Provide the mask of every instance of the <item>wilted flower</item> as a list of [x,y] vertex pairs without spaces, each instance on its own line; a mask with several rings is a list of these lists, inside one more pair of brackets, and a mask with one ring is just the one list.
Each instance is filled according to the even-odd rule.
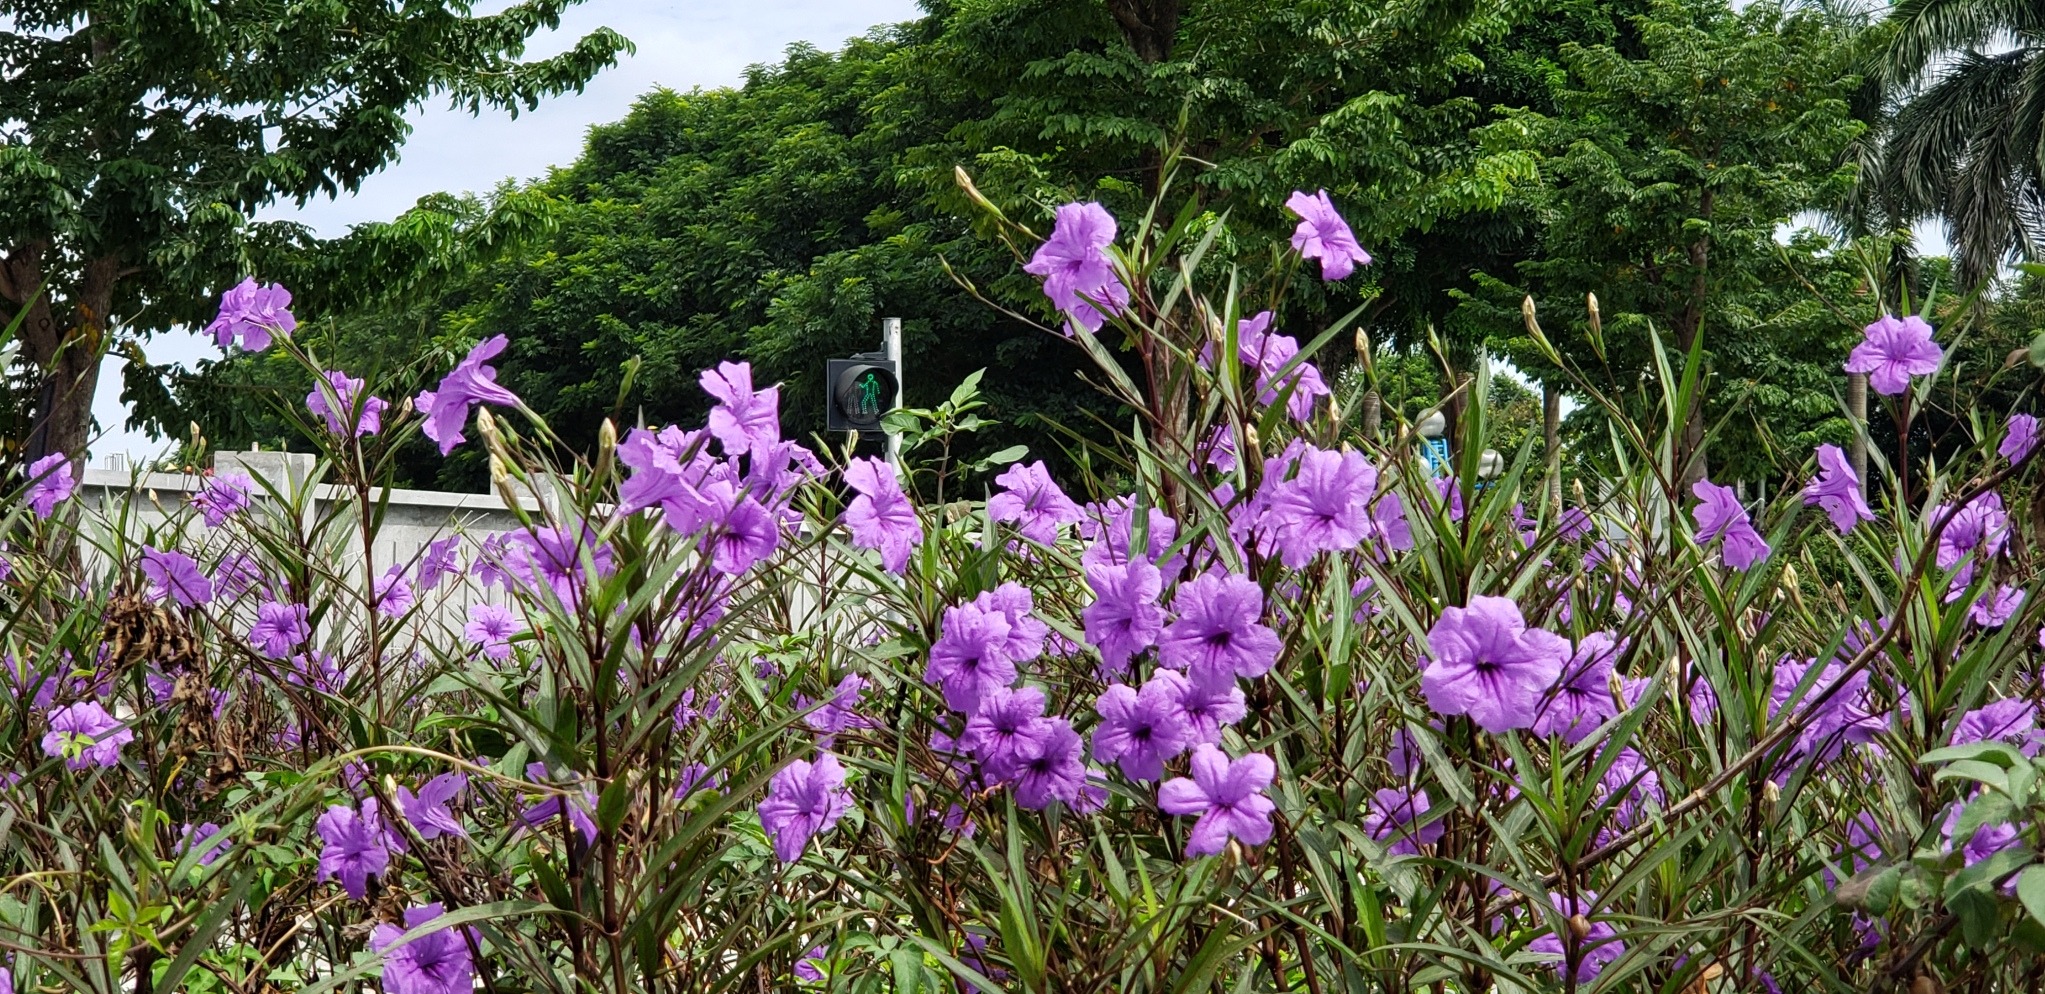
[[1904,317],[1884,316],[1864,329],[1864,340],[1854,347],[1844,368],[1845,372],[1869,374],[1869,384],[1880,394],[1897,395],[1907,391],[1910,376],[1935,374],[1943,357],[1942,349],[1933,341],[1933,329],[1921,317],[1910,315]]
[[1013,522],[1024,537],[1043,544],[1055,543],[1062,526],[1080,521],[1084,516],[1079,506],[1067,497],[1052,478],[1042,461],[1030,464],[1016,463],[995,479],[1004,490],[989,497],[986,507],[989,518],[996,521]]
[[1273,830],[1270,818],[1276,805],[1263,794],[1273,781],[1276,766],[1267,754],[1250,753],[1232,761],[1214,745],[1202,744],[1195,749],[1191,761],[1192,778],[1175,778],[1160,786],[1159,808],[1170,815],[1197,816],[1185,853],[1194,857],[1221,852],[1231,837],[1253,847],[1269,840]]
[[285,288],[272,284],[257,284],[253,277],[249,277],[222,295],[220,308],[216,317],[205,329],[223,350],[240,338],[243,347],[253,351],[262,351],[272,345],[272,335],[287,336],[297,328],[295,318],[289,309],[292,296]]
[[1550,632],[1527,629],[1518,606],[1511,599],[1481,595],[1472,598],[1468,607],[1446,607],[1427,637],[1430,658],[1422,673],[1422,690],[1431,708],[1444,715],[1468,714],[1480,728],[1495,733],[1534,725],[1543,693],[1556,682],[1571,651],[1567,641]]
[[785,862],[796,862],[812,836],[830,831],[850,807],[850,791],[845,787],[846,773],[835,756],[825,752],[813,763],[795,759],[775,774],[771,781],[768,796],[759,805],[758,816],[778,858]]
[[899,574],[906,566],[911,550],[921,543],[924,536],[913,506],[902,489],[892,466],[877,458],[858,458],[850,461],[843,471],[845,482],[859,494],[845,508],[844,519],[855,547],[879,550],[884,568]]
[[495,368],[484,364],[508,348],[508,338],[500,334],[477,344],[441,382],[436,390],[421,392],[414,400],[414,408],[425,418],[423,432],[437,444],[443,457],[465,440],[463,428],[473,407],[484,403],[502,406],[519,406],[519,399],[507,389],[497,384]]
[[1841,534],[1849,533],[1859,522],[1876,520],[1862,493],[1861,482],[1843,451],[1835,445],[1823,444],[1816,449],[1820,472],[1803,490],[1804,504],[1821,506]]
[[135,739],[134,733],[97,702],[88,700],[59,707],[49,715],[50,730],[41,738],[41,749],[46,756],[64,759],[67,769],[80,770],[95,766],[110,767],[118,765],[121,747]]
[[25,499],[37,517],[47,519],[53,512],[56,504],[70,498],[76,490],[77,484],[69,457],[61,452],[50,454],[31,463],[27,471],[29,484]]
[[1348,278],[1356,265],[1370,265],[1371,257],[1360,245],[1346,222],[1335,209],[1326,189],[1311,195],[1296,190],[1287,201],[1285,207],[1301,219],[1290,242],[1304,259],[1320,259],[1323,280],[1336,281]]
[[[350,377],[341,371],[329,370],[321,374],[324,381],[306,396],[308,411],[322,418],[331,432],[337,435],[351,435],[357,437],[376,434],[381,428],[381,418],[388,405],[383,399],[372,396],[358,399],[365,383],[362,379]],[[351,431],[346,420],[351,416],[355,419]]]
[[1057,208],[1055,227],[1050,237],[1038,248],[1023,270],[1044,279],[1044,291],[1056,307],[1071,319],[1066,332],[1071,333],[1070,324],[1092,331],[1098,330],[1108,318],[1103,310],[1119,312],[1128,306],[1129,292],[1119,279],[1107,251],[1113,243],[1117,228],[1114,218],[1096,202],[1064,204]]
[[1723,557],[1726,564],[1736,570],[1747,570],[1768,556],[1771,549],[1752,524],[1747,511],[1740,503],[1733,488],[1711,484],[1708,480],[1699,480],[1692,486],[1692,492],[1701,502],[1693,509],[1697,523],[1696,542],[1701,546],[1723,538]]
[[402,945],[397,944],[406,932],[429,925],[444,916],[443,906],[436,902],[404,910],[404,929],[388,923],[378,925],[370,935],[370,948],[384,957],[382,984],[387,994],[467,994],[474,988],[474,969],[469,937],[460,929],[449,927],[426,933]]

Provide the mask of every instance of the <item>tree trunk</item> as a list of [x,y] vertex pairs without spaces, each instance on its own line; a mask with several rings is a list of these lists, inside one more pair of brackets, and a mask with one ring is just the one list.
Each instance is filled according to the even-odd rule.
[[1157,64],[1170,56],[1173,47],[1183,7],[1183,0],[1108,0],[1108,8],[1131,47],[1146,63]]
[[55,303],[44,265],[47,243],[31,242],[10,250],[0,268],[0,293],[11,305],[9,319],[26,307],[27,314],[19,333],[24,357],[41,370],[42,382],[35,422],[23,454],[30,462],[56,452],[64,453],[81,470],[91,431],[91,411],[115,288],[121,273],[118,259],[108,256],[88,260],[70,307]]
[[1543,384],[1543,438],[1545,447],[1547,474],[1547,487],[1551,505],[1559,512],[1562,500],[1561,452],[1559,442],[1559,424],[1561,413],[1561,391],[1553,385]]

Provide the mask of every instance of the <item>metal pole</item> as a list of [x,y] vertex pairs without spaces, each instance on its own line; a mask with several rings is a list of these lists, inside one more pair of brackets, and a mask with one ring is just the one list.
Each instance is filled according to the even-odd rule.
[[[903,390],[904,374],[902,362],[902,351],[901,318],[888,317],[883,319],[884,350],[888,359],[894,365],[897,383],[892,409],[900,409],[903,405]],[[886,433],[886,450],[889,464],[900,471],[900,435],[891,431]]]

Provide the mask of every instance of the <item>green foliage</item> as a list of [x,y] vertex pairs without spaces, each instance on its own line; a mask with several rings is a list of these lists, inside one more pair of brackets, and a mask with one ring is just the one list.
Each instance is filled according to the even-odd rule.
[[572,0],[524,0],[485,16],[458,2],[391,3],[354,0],[282,8],[243,0],[205,5],[9,1],[0,8],[0,117],[9,135],[0,148],[0,320],[25,312],[25,357],[47,381],[36,448],[82,454],[99,359],[120,337],[209,320],[214,296],[250,270],[291,279],[314,310],[369,298],[466,262],[476,245],[498,244],[530,218],[494,213],[479,226],[432,203],[391,224],[366,226],[312,261],[304,256],[316,243],[300,225],[251,220],[264,206],[350,192],[394,159],[408,128],[403,116],[424,101],[442,95],[472,112],[529,110],[545,97],[577,90],[630,45],[609,29],[596,30],[556,57],[521,60],[527,38],[557,24]]
[[[1482,339],[1538,380],[1558,376],[1526,336],[1519,303],[1530,294],[1556,325],[1555,340],[1570,363],[1617,393],[1632,393],[1651,364],[1647,328],[1661,329],[1684,352],[1702,329],[1710,332],[1710,421],[1743,411],[1718,437],[1731,474],[1767,474],[1777,446],[1800,452],[1810,439],[1832,436],[1838,348],[1849,330],[1827,322],[1790,268],[1822,272],[1835,265],[1831,243],[1806,233],[1783,243],[1777,235],[1801,214],[1842,200],[1856,174],[1835,162],[1861,129],[1847,112],[1856,50],[1852,34],[1814,13],[1785,14],[1767,3],[1736,12],[1712,0],[1661,0],[1631,22],[1625,43],[1564,44],[1549,72],[1554,113],[1519,112],[1481,130],[1488,153],[1512,161],[1535,156],[1540,176],[1514,204],[1537,228],[1538,248],[1510,270],[1479,274],[1480,287],[1453,316],[1460,336]],[[1594,331],[1583,302],[1595,292],[1604,322]]]

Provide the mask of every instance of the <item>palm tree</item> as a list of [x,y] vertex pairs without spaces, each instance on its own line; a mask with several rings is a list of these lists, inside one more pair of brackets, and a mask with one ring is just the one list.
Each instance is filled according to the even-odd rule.
[[1957,279],[1968,289],[1990,280],[2005,260],[2034,254],[2045,239],[2045,0],[1899,0],[1886,19],[1889,38],[1873,74],[1892,106],[1874,191],[1881,212],[1898,224],[1938,216],[1948,223]]

